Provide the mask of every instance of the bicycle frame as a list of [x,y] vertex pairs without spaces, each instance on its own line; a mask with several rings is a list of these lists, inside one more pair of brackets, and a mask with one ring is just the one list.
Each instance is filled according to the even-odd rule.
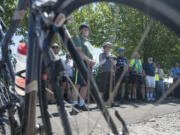
[[[12,65],[10,58],[8,54],[8,47],[9,43],[12,38],[13,34],[15,33],[17,28],[21,22],[25,13],[29,0],[20,0],[12,18],[12,19],[11,23],[7,32],[3,38],[2,43],[1,41],[2,49],[2,55],[3,61],[4,61],[6,66],[6,70],[8,74],[8,78],[10,83],[8,84],[13,88],[11,89],[15,91],[15,72]],[[13,115],[12,111],[13,112],[12,108],[10,108],[9,107],[8,112],[11,117]],[[11,125],[15,126],[14,125],[14,119],[12,118],[13,119],[9,118],[11,119],[10,121]],[[11,135],[16,134],[14,130],[13,132],[11,129]]]
[[[55,92],[59,89],[59,85],[56,74],[53,70],[52,66],[48,67],[51,62],[52,64],[51,54],[49,51],[54,32],[52,28],[45,38],[40,41],[38,36],[37,36],[35,24],[37,17],[32,11],[30,6],[30,12],[28,34],[28,51],[27,60],[26,81],[26,85],[25,106],[23,116],[22,125],[22,129],[21,134],[30,135],[37,133],[36,128],[35,116],[36,108],[36,101],[38,89],[38,78],[37,74],[38,70],[38,66],[36,60],[34,59],[40,56],[38,52],[42,51],[44,58],[46,68],[47,66],[47,71],[50,77],[51,84],[52,86],[52,90]],[[98,89],[93,78],[91,74],[85,67],[85,65],[81,59],[71,39],[65,26],[63,26],[57,29],[56,29],[61,36],[64,42],[67,43],[67,48],[71,55],[77,66],[80,70],[83,77],[85,78],[89,78],[94,89],[91,91],[102,112],[105,119],[111,128],[114,134],[118,134],[117,128],[105,107],[99,93],[95,90],[99,90]],[[3,57],[5,61],[8,68],[9,74],[10,84],[15,90],[15,74],[10,60],[7,52],[8,50],[8,44],[10,40],[15,32],[18,26],[21,22],[24,14],[27,7],[28,1],[31,6],[33,1],[29,0],[20,0],[17,8],[14,14],[13,19],[7,32],[2,42],[2,47]],[[61,91],[59,95],[55,93],[55,98],[59,99],[57,103],[58,107],[60,111],[63,115],[67,115],[65,111]],[[61,118],[67,135],[72,135],[70,128],[67,118]]]

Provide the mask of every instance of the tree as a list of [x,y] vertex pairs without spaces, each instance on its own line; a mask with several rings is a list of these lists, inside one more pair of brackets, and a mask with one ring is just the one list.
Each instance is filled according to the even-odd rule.
[[[134,49],[137,45],[144,31],[152,18],[133,8],[122,5],[117,6],[117,5],[110,3],[106,3],[100,2],[102,3],[98,3],[84,6],[77,10],[72,14],[72,22],[67,25],[68,28],[72,37],[76,37],[78,33],[78,28],[82,22],[87,22],[90,26],[90,30],[91,32],[90,39],[92,43],[95,47],[101,47],[105,41],[110,41],[114,44],[113,53],[117,56],[117,49],[121,46],[126,47],[126,54],[129,59]],[[149,33],[139,51],[142,57],[145,61],[148,56],[153,56],[156,62],[160,63],[161,66],[167,70],[177,61],[180,61],[180,38],[175,35],[175,33],[170,30],[165,26],[161,22],[155,21]],[[12,14],[17,4],[17,1],[6,0],[6,2],[2,5],[5,9],[6,13],[2,16],[8,26],[10,22]],[[28,14],[27,14],[23,21],[21,27],[18,28],[18,32],[15,34],[22,35],[26,40],[27,30],[27,23]]]

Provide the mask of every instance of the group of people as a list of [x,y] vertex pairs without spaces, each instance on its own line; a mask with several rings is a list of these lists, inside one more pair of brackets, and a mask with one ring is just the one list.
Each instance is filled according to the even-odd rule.
[[163,96],[165,91],[163,79],[164,79],[164,73],[159,64],[155,64],[152,57],[147,58],[147,63],[143,64],[140,58],[140,54],[136,51],[133,55],[133,58],[128,62],[127,58],[125,56],[125,48],[122,47],[118,49],[118,54],[120,54],[116,57],[111,54],[110,53],[110,49],[112,45],[110,42],[106,42],[103,46],[104,52],[99,55],[100,67],[100,90],[102,90],[102,97],[106,100],[108,99],[109,93],[115,84],[120,83],[121,91],[120,97],[115,98],[119,98],[120,103],[123,103],[125,96],[125,90],[127,85],[128,89],[128,99],[131,100],[136,100],[137,98],[137,87],[140,86],[141,92],[141,96],[143,101],[147,100],[148,101],[154,101],[154,100],[159,98],[159,88],[161,89],[161,93]]
[[[117,57],[111,54],[112,43],[106,42],[102,45],[103,51],[99,56],[99,72],[100,70],[99,82],[100,94],[105,102],[109,99],[109,95],[113,90],[116,84],[120,83],[120,96],[115,95],[113,101],[119,101],[119,103],[123,103],[125,100],[126,90],[127,88],[127,100],[133,101],[137,99],[137,88],[141,89],[140,94],[141,92],[141,97],[143,101],[154,101],[160,97],[160,91],[162,96],[165,94],[164,79],[164,73],[162,69],[159,64],[153,62],[153,57],[147,57],[147,62],[143,63],[138,52],[134,52],[131,60],[128,60],[125,56],[125,48],[122,47],[118,48],[118,55]],[[75,63],[74,65],[70,62],[71,56],[67,53],[65,63],[66,70],[63,75],[62,93],[64,93],[65,88],[69,89],[67,93],[69,99],[71,99],[73,107],[72,114],[77,114],[78,112],[77,110],[87,111],[89,109],[85,105],[85,101],[88,89],[88,83],[84,81],[83,77],[77,69]],[[81,24],[79,28],[80,35],[74,40],[75,45],[79,54],[88,70],[92,71],[92,67],[94,66],[96,62],[93,58],[93,49],[92,45],[88,39],[89,33],[89,26],[86,24]],[[180,76],[175,74],[180,73],[179,69],[177,70],[173,69],[170,70],[174,78],[175,77],[179,78]],[[53,51],[58,54],[57,50],[60,48],[56,44],[52,46]],[[75,85],[76,90],[70,91],[72,81]],[[178,69],[179,67],[178,62],[176,65]],[[84,79],[87,80],[87,78]]]

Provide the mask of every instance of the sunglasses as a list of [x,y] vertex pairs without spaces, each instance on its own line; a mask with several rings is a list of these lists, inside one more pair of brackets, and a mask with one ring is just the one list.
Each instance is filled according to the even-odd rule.
[[53,45],[52,49],[58,49],[60,47],[54,46]]
[[109,46],[105,46],[105,48],[112,48]]

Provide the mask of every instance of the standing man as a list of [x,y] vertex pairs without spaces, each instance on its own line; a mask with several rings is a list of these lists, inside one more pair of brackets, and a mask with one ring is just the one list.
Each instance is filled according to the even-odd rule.
[[153,58],[151,57],[149,57],[146,64],[144,66],[144,68],[143,66],[145,72],[144,72],[145,74],[146,86],[147,94],[146,92],[147,100],[150,101],[154,101],[153,95],[153,91],[155,87],[155,68],[153,62]]
[[[143,78],[143,70],[142,63],[140,58],[140,54],[137,52],[135,52],[133,58],[130,62],[130,66],[128,67],[130,67],[129,80],[129,93],[128,98],[134,100],[138,99],[137,98],[136,95],[137,85],[139,84],[141,88],[142,99],[144,102],[145,98],[145,88]],[[131,89],[133,89],[133,92],[131,96],[131,93]]]
[[65,71],[64,72],[62,82],[63,80],[62,89],[62,95],[64,95],[64,91],[66,88],[67,94],[67,98],[70,103],[71,101],[71,92],[70,87],[71,85],[67,78],[68,76],[72,81],[72,72],[73,66],[71,62],[71,58],[70,54],[66,54],[66,60],[64,61],[65,67]]
[[[171,74],[173,78],[173,85],[179,78],[180,80],[180,69],[179,64],[180,63],[176,62],[175,67],[171,68],[170,71]],[[174,90],[174,96],[180,98],[180,83]]]
[[[81,57],[84,61],[85,64],[90,71],[95,64],[95,61],[93,59],[93,47],[89,41],[88,39],[89,35],[89,27],[88,25],[83,23],[83,24],[80,25],[79,30],[80,34],[79,36],[74,42],[78,50]],[[76,78],[75,76],[76,83],[76,87],[79,91],[80,88],[80,96],[81,96],[79,104],[78,103],[78,96],[74,89],[72,92],[72,96],[73,104],[74,108],[79,109],[85,111],[87,111],[87,107],[85,105],[85,100],[88,88],[87,85],[87,83],[84,83],[84,82],[81,75],[77,69],[76,71]],[[74,109],[72,109],[72,114],[77,114],[78,112]]]
[[[119,57],[118,55],[117,59],[116,68],[116,72],[115,76],[116,78],[116,82],[117,84],[118,80],[121,76],[123,72],[127,66],[128,65],[127,63],[127,59],[124,55],[126,54],[124,54],[125,52],[125,48],[121,47],[122,48],[118,48]],[[124,102],[125,88],[127,79],[127,75],[126,73],[122,79],[121,84],[122,89],[121,90],[121,94],[120,103],[123,103]]]
[[164,72],[162,68],[161,69],[160,64],[157,64],[157,66],[159,70],[159,84],[158,82],[159,87],[161,90],[161,95],[162,97],[165,93],[164,80]]
[[155,88],[154,97],[157,101],[159,98],[159,77],[160,71],[157,65],[159,64],[155,63],[154,62],[155,72]]
[[103,50],[104,52],[99,55],[100,69],[100,87],[101,95],[105,102],[106,101],[107,101],[110,95],[110,94],[112,91],[114,84],[114,72],[115,64],[114,60],[115,58],[110,52],[110,51],[112,44],[109,42],[105,42],[103,45]]
[[[50,84],[48,82],[48,89],[49,87],[50,92],[49,90],[47,93],[48,104],[54,104],[55,102],[53,91],[51,94],[50,90],[51,92],[52,90],[52,88]],[[54,57],[57,59],[59,58],[59,54],[60,48],[58,44],[56,43],[54,43],[51,47]]]
[[58,59],[59,58],[59,54],[60,48],[58,44],[56,43],[54,43],[51,47],[53,51],[55,58]]

